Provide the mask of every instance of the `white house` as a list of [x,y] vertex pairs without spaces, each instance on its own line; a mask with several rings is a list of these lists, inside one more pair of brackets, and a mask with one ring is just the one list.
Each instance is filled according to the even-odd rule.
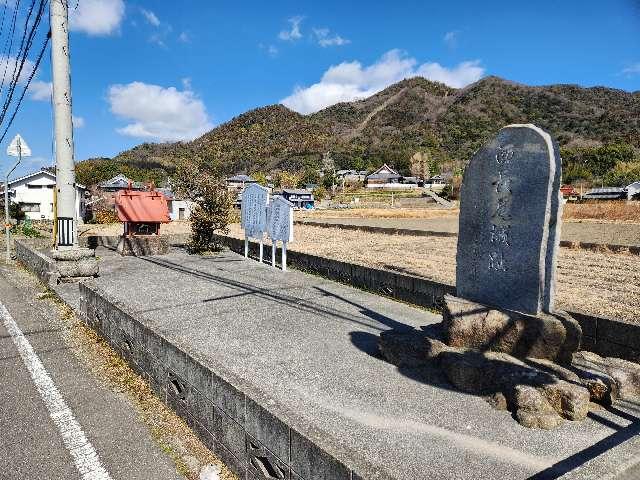
[[181,220],[189,220],[194,203],[195,202],[177,198],[170,188],[158,188],[157,190],[164,194],[167,199],[167,203],[169,211],[169,215],[172,221]]
[[[54,216],[54,192],[56,184],[56,175],[46,170],[41,170],[16,179],[9,182],[9,196],[10,202],[19,204],[26,217],[32,220],[53,220]],[[85,193],[86,189],[83,185],[76,184],[76,214],[81,222],[84,218],[85,210]]]
[[384,165],[371,174],[366,177],[366,188],[389,189],[407,189],[418,188],[417,180],[411,180],[405,181],[405,177],[401,175],[395,170],[386,164]]

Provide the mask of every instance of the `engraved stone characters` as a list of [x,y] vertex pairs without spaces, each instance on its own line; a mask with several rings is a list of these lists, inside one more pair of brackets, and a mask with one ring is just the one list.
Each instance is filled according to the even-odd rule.
[[241,212],[241,226],[245,233],[245,257],[248,257],[248,239],[253,238],[258,239],[260,243],[260,260],[262,263],[263,249],[263,235],[266,230],[267,216],[267,206],[269,198],[269,189],[253,183],[247,186],[242,193]]
[[275,196],[268,207],[267,222],[267,232],[272,241],[272,267],[275,267],[276,245],[278,241],[282,241],[282,270],[286,272],[286,253],[287,243],[293,242],[293,204],[281,196]]
[[511,125],[501,129],[495,138],[475,154],[466,170],[461,190],[460,223],[457,254],[456,286],[457,296],[488,305],[535,315],[541,312],[552,312],[555,285],[556,255],[559,244],[560,192],[561,163],[558,150],[547,133],[533,125]]

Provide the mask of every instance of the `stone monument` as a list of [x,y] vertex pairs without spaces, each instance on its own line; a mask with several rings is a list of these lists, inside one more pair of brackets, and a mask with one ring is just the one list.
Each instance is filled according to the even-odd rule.
[[392,330],[380,333],[379,351],[388,361],[404,369],[433,363],[441,368],[449,382],[459,390],[484,397],[497,409],[510,410],[521,424],[527,427],[548,429],[557,427],[565,420],[584,420],[594,402],[608,405],[620,398],[640,399],[640,366],[623,360],[600,357],[588,352],[578,352],[582,333],[579,324],[567,314],[554,308],[556,258],[559,245],[561,213],[560,183],[561,167],[558,149],[547,133],[532,125],[513,125],[502,128],[495,138],[475,154],[465,172],[461,193],[460,224],[457,253],[457,296],[444,296],[443,322],[417,330]]
[[533,125],[512,125],[501,129],[497,136],[474,155],[466,169],[460,195],[461,199],[456,274],[457,297],[445,296],[444,320],[447,337],[451,346],[488,349],[523,357],[532,356],[567,363],[580,345],[581,332],[578,323],[565,313],[555,311],[554,302],[557,251],[559,247],[561,208],[560,186],[561,164],[558,148],[547,133]]
[[474,155],[466,170],[461,190],[460,218],[457,257],[456,283],[458,295],[467,299],[535,315],[542,311],[553,312],[553,291],[555,287],[555,260],[559,244],[560,188],[561,166],[558,149],[547,133],[532,125],[512,125],[502,129],[495,139]]
[[260,241],[260,262],[262,262],[263,252],[263,237],[266,229],[267,213],[267,207],[269,199],[269,190],[255,183],[246,186],[242,193],[241,210],[241,226],[245,233],[245,257],[248,257],[248,252],[249,238],[254,238]]
[[272,267],[275,267],[275,262],[276,246],[278,241],[282,241],[282,270],[286,272],[286,254],[287,244],[293,241],[293,204],[281,196],[276,196],[269,205],[267,219],[267,232],[272,241]]

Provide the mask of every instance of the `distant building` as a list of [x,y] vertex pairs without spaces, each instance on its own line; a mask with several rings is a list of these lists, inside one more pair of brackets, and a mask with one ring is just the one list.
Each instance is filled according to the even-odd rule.
[[238,174],[231,177],[226,178],[226,182],[228,190],[243,190],[246,185],[253,183],[257,183],[257,180],[247,175],[242,174]]
[[[19,205],[21,209],[25,214],[26,218],[33,220],[53,220],[54,216],[54,192],[56,184],[56,175],[46,170],[41,170],[16,179],[9,182],[9,201]],[[76,214],[82,222],[85,216],[85,197],[86,187],[76,183]],[[4,194],[4,185],[1,193]]]
[[630,200],[640,200],[640,181],[636,181],[627,186],[625,190],[627,191],[627,199]]
[[172,221],[181,220],[189,220],[194,202],[178,198],[170,188],[158,188],[156,190],[164,194],[167,200],[167,204],[169,212],[169,215]]
[[304,189],[283,189],[281,194],[283,198],[284,198],[293,204],[295,209],[311,209],[315,208],[315,199],[312,191]]
[[336,173],[336,179],[341,182],[345,184],[350,184],[364,182],[367,176],[367,171],[347,170],[337,170]]
[[98,188],[103,191],[108,192],[115,192],[129,188],[128,187],[129,183],[131,183],[131,190],[144,190],[146,187],[143,182],[134,182],[124,175],[123,174],[119,174],[114,177],[108,180],[102,182],[98,184]]
[[418,188],[422,182],[418,177],[404,177],[395,170],[386,164],[365,178],[366,188],[390,189],[407,189]]
[[585,194],[582,197],[583,200],[618,200],[627,198],[627,192],[625,188],[615,187],[609,187],[607,188],[595,188],[590,190]]
[[436,191],[442,191],[448,183],[447,178],[443,175],[439,174],[435,175],[424,181],[424,187]]

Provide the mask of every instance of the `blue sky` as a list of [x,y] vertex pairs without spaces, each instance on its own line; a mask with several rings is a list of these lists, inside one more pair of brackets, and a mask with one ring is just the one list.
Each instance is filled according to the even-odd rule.
[[[435,2],[402,0],[388,1],[261,1],[227,2],[208,0],[138,0],[81,0],[72,14],[71,31],[72,76],[77,160],[98,156],[110,156],[145,141],[188,140],[245,111],[260,106],[281,102],[305,114],[335,102],[367,96],[405,77],[419,75],[460,87],[489,74],[531,85],[573,83],[588,86],[602,85],[632,91],[640,90],[640,0],[578,0],[524,2],[504,1],[459,1]],[[31,146],[35,157],[20,170],[27,171],[52,163],[52,123],[49,96],[50,66],[47,56],[5,142],[19,131]]]

